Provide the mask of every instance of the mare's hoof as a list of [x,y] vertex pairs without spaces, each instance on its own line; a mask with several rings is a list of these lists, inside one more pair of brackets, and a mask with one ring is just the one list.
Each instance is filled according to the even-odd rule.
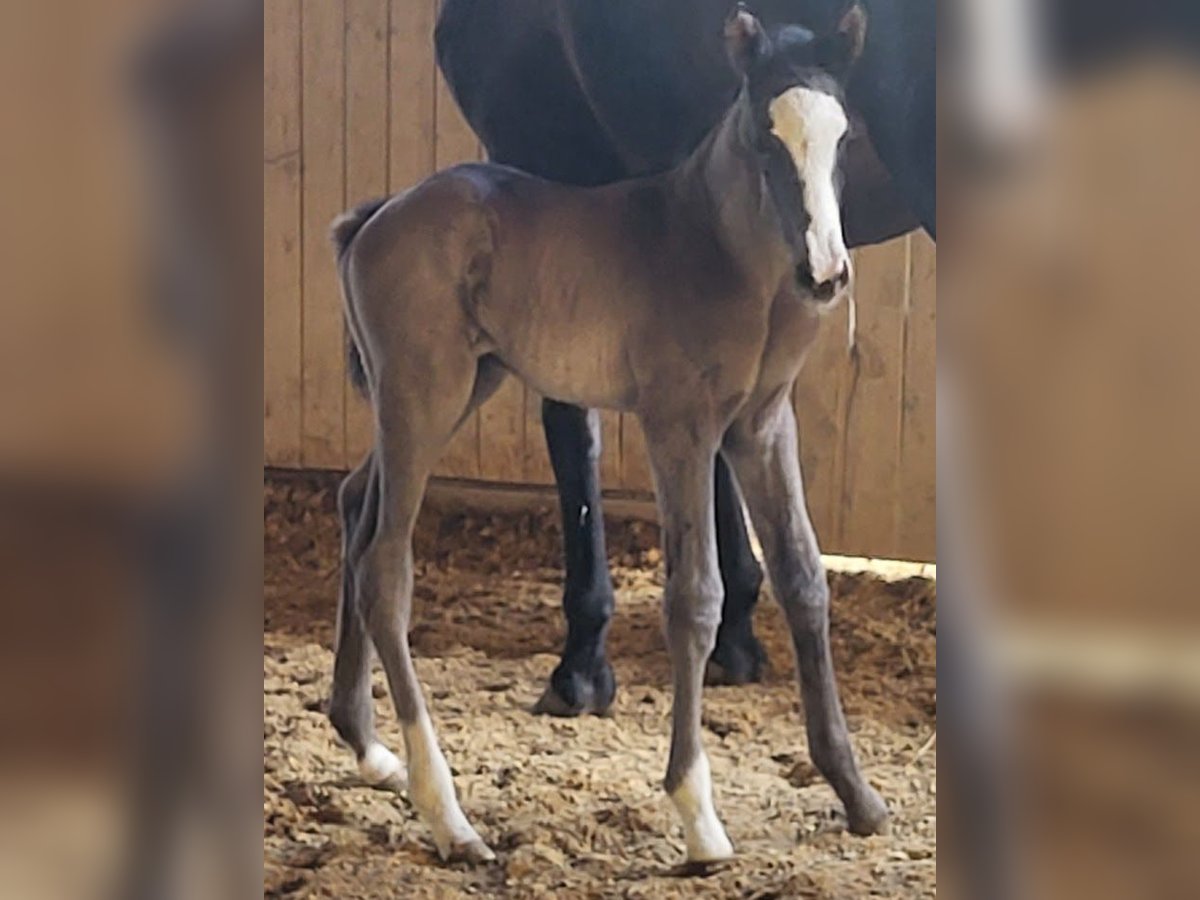
[[553,685],[549,685],[532,709],[533,713],[539,715],[548,715],[558,717],[577,717],[583,715],[592,714],[600,716],[606,716],[610,714],[611,703],[603,708],[596,708],[592,703],[572,704],[560,696]]
[[853,809],[847,808],[848,830],[854,835],[865,836],[887,834],[890,828],[890,814],[886,804],[877,792],[868,787],[862,801]]
[[610,665],[605,663],[593,673],[583,673],[565,670],[561,665],[555,670],[545,691],[533,708],[534,714],[564,717],[574,717],[588,714],[608,716],[615,697],[615,679]]
[[706,665],[705,674],[705,684],[714,686],[727,685],[739,685],[762,682],[768,658],[760,642],[752,635],[747,634],[736,641],[723,642],[719,640]]

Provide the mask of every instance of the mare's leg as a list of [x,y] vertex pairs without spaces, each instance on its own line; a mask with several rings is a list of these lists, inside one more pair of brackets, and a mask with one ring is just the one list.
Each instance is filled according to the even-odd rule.
[[549,686],[534,708],[535,712],[566,716],[606,712],[614,699],[615,679],[605,653],[605,640],[614,605],[613,588],[607,563],[598,464],[601,448],[600,422],[597,412],[546,399],[542,408],[543,425],[560,498],[566,566],[563,606],[567,622],[567,638],[560,663],[552,673]]
[[829,642],[829,595],[826,575],[804,500],[794,416],[784,391],[762,406],[747,413],[725,436],[724,450],[743,492],[762,545],[774,591],[786,614],[796,654],[810,753],[814,763],[833,787],[846,808],[850,831],[859,834],[877,833],[885,827],[888,813],[882,798],[863,779],[854,756],[838,695]]
[[673,672],[672,736],[664,786],[683,822],[688,862],[707,862],[729,858],[734,850],[714,809],[709,764],[701,743],[701,706],[705,664],[714,646],[721,615],[722,588],[717,561],[714,506],[713,463],[717,439],[698,441],[694,429],[663,427],[644,422],[659,504],[667,578],[663,597],[665,634]]
[[413,586],[412,532],[429,475],[442,449],[473,407],[480,393],[476,364],[466,348],[437,351],[428,346],[419,351],[404,347],[389,356],[393,367],[385,377],[376,400],[379,422],[375,454],[377,477],[368,481],[367,509],[378,504],[374,532],[350,560],[359,611],[384,668],[403,733],[409,772],[409,798],[424,822],[429,826],[442,859],[461,858],[479,862],[494,856],[468,822],[459,806],[447,761],[439,746],[413,663],[408,640]]
[[[607,563],[598,464],[602,445],[597,413],[550,400],[543,401],[543,425],[559,492],[564,537],[566,570],[563,604],[568,634],[562,657],[534,711],[564,716],[606,712],[615,697],[615,679],[605,651],[605,641],[614,606],[614,593]],[[752,631],[753,612],[764,576],[751,548],[737,489],[723,460],[717,459],[715,488],[718,552],[724,595],[722,622],[706,676],[708,683],[739,684],[761,680],[766,655]]]
[[369,641],[357,601],[353,567],[348,561],[358,558],[373,535],[378,517],[378,473],[373,452],[369,452],[359,465],[343,481],[338,495],[343,537],[343,568],[338,612],[334,675],[328,716],[338,734],[355,752],[362,776],[367,783],[401,791],[406,786],[405,769],[398,757],[378,741],[375,732],[373,703],[370,684],[372,659]]
[[706,682],[710,684],[741,684],[760,681],[766,661],[765,651],[753,633],[753,611],[758,599],[764,574],[752,550],[737,486],[724,460],[718,456],[715,468],[715,502],[718,557],[724,593],[722,619],[713,653],[706,670]]

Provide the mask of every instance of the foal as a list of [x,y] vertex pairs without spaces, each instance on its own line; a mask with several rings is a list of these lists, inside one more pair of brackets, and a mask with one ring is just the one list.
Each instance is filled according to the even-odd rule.
[[847,127],[837,84],[861,49],[866,18],[856,6],[835,33],[819,38],[795,26],[768,32],[741,7],[726,22],[726,44],[742,85],[728,112],[687,161],[665,174],[588,189],[558,185],[497,165],[469,164],[436,174],[403,195],[360,207],[333,226],[355,355],[376,414],[376,446],[343,487],[345,526],[343,597],[330,716],[338,732],[355,750],[367,779],[399,785],[403,767],[375,738],[369,688],[368,634],[385,668],[406,743],[410,800],[430,829],[442,858],[493,858],[461,810],[414,671],[407,638],[413,581],[411,534],[431,468],[460,423],[512,372],[548,397],[584,406],[632,411],[644,427],[660,507],[667,573],[663,613],[674,684],[671,746],[664,785],[682,819],[689,862],[728,858],[733,850],[714,809],[708,762],[701,745],[701,690],[721,614],[722,591],[714,531],[714,458],[721,452],[737,476],[794,638],[812,758],[845,804],[851,831],[870,834],[885,825],[887,807],[858,771],[837,694],[828,641],[828,588],[803,498],[790,389],[816,332],[819,309],[847,291],[851,274],[842,236],[836,185],[838,147]]

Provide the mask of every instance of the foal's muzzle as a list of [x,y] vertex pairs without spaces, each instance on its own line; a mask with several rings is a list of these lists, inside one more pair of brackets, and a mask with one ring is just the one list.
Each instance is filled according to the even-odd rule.
[[822,303],[829,304],[838,300],[849,289],[852,279],[852,269],[849,259],[844,259],[837,274],[831,278],[819,283],[815,282],[811,269],[805,264],[796,267],[796,279],[798,284],[816,300]]

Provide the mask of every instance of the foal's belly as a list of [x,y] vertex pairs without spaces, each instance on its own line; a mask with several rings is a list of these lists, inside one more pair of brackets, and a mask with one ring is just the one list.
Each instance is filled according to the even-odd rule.
[[532,286],[521,296],[492,296],[484,302],[476,317],[496,355],[513,372],[543,396],[581,406],[628,411],[634,407],[638,391],[628,359],[628,328],[630,324],[621,320],[616,304],[607,309],[568,298],[543,296]]

